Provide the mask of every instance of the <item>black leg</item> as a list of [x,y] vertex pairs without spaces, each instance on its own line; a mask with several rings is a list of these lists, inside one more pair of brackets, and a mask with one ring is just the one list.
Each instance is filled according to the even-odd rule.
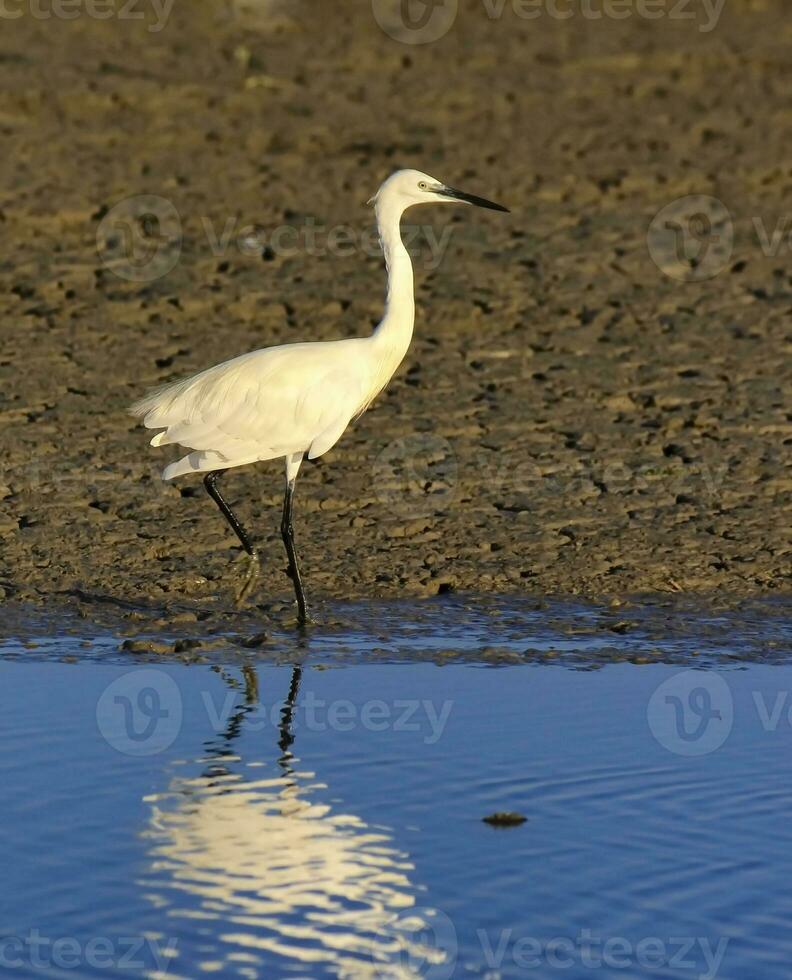
[[298,609],[298,621],[300,625],[304,625],[308,622],[306,602],[296,554],[292,521],[293,496],[294,492],[295,480],[291,480],[287,484],[283,507],[283,513],[281,527],[282,536],[289,560],[289,574],[293,581]]
[[255,558],[257,555],[256,551],[243,527],[222,495],[217,485],[219,478],[224,471],[219,470],[207,473],[204,479],[204,484],[208,493],[213,499],[235,533],[248,555]]
[[291,757],[290,748],[295,738],[292,726],[302,672],[302,666],[294,665],[293,671],[287,698],[281,711],[281,720],[279,728],[280,735],[279,746],[283,754],[279,762],[284,768],[288,775],[292,774],[286,765]]

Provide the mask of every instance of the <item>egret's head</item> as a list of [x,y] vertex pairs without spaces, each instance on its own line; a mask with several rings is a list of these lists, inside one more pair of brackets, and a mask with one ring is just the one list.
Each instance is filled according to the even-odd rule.
[[507,208],[483,198],[468,194],[447,185],[429,175],[416,170],[406,169],[395,172],[382,184],[374,198],[369,202],[381,206],[385,203],[393,203],[403,211],[415,205],[431,203],[464,203],[508,213]]

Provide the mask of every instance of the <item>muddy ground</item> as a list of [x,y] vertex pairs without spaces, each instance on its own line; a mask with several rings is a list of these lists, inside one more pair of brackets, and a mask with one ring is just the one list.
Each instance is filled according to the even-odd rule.
[[[386,393],[325,458],[303,470],[298,487],[297,535],[309,588],[326,597],[431,595],[451,590],[614,597],[660,591],[742,596],[790,590],[790,409],[792,26],[782,0],[729,0],[717,19],[707,3],[632,6],[541,4],[525,7],[461,0],[455,23],[432,44],[404,44],[388,0],[363,0],[230,4],[217,0],[177,0],[168,15],[147,0],[100,20],[88,0],[60,8],[19,0],[0,32],[0,404],[2,588],[9,600],[80,601],[86,614],[100,601],[232,612],[238,544],[195,479],[163,486],[157,472],[176,452],[155,449],[124,409],[147,389],[247,350],[291,340],[338,338],[369,332],[381,312],[384,270],[371,241],[372,212],[364,203],[391,170],[408,165],[509,205],[512,214],[434,208],[415,211],[418,312],[414,346]],[[227,475],[227,492],[262,548],[263,568],[253,605],[286,608],[290,593],[278,529],[283,473],[271,462]],[[680,204],[689,194],[716,198]]]

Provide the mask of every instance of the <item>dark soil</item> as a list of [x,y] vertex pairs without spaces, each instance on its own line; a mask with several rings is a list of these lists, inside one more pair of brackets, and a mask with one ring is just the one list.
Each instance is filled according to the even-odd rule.
[[[425,46],[400,44],[376,25],[370,0],[229,4],[216,0],[177,0],[162,31],[150,2],[137,4],[146,20],[21,17],[3,22],[0,38],[0,288],[1,592],[16,600],[101,602],[206,607],[231,616],[239,548],[197,479],[164,486],[157,473],[176,453],[148,448],[148,436],[124,411],[145,390],[258,346],[366,334],[381,313],[384,269],[370,242],[372,213],[364,203],[391,170],[407,165],[509,205],[512,215],[442,207],[411,212],[406,223],[422,227],[416,264],[419,305],[414,345],[389,388],[330,454],[302,470],[297,497],[297,532],[308,588],[326,598],[425,595],[448,591],[616,596],[664,591],[743,596],[790,590],[790,348],[792,207],[790,26],[784,2],[728,2],[712,31],[699,19],[518,18],[508,3],[501,19],[491,19],[483,2],[464,0],[449,34]],[[255,603],[284,607],[291,593],[279,533],[283,467],[270,463],[229,473],[224,485],[265,556]],[[734,248],[706,215],[689,222],[693,262],[686,265],[646,236],[657,211],[693,193],[718,198],[733,223]],[[327,228],[347,227],[353,244],[328,247]],[[157,195],[162,201],[114,206],[136,195]],[[426,240],[447,242],[440,262]],[[132,237],[126,252],[120,213]]]

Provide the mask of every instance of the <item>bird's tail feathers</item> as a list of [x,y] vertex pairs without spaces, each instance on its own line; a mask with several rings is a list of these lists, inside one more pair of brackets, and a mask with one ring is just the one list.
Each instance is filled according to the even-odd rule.
[[194,379],[186,379],[153,388],[142,398],[129,407],[128,412],[134,417],[142,417],[146,426],[150,428],[164,426],[168,423],[163,420],[175,399],[187,389]]

